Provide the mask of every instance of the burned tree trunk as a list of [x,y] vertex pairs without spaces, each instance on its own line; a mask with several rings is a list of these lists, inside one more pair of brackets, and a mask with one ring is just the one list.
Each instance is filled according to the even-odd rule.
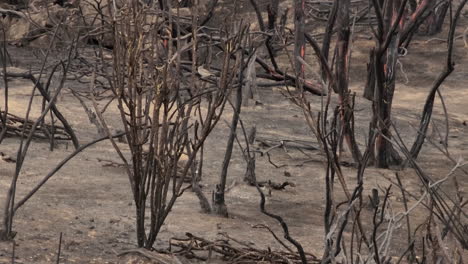
[[[329,15],[325,33],[323,38],[321,51],[326,61],[328,62],[329,56],[330,44],[333,33],[333,31],[337,17],[337,13],[340,1],[339,0],[335,0]],[[322,67],[322,78],[327,81],[327,75],[325,71],[324,67]],[[348,19],[349,21],[349,16]]]
[[[236,136],[236,132],[242,105],[242,94],[243,86],[238,84],[235,106],[233,104],[233,115],[231,123],[230,132],[228,140],[224,159],[223,161],[219,184],[216,185],[216,189],[213,195],[212,207],[212,211],[216,214],[224,216],[228,216],[227,208],[225,202],[225,193],[227,177],[228,169],[231,159],[234,143]],[[241,59],[239,75],[239,83],[242,84],[243,82],[243,72],[244,66],[243,59],[244,59],[242,54]]]
[[365,96],[373,99],[373,118],[371,124],[371,133],[377,133],[374,148],[374,159],[376,167],[384,168],[401,163],[401,159],[396,151],[394,150],[390,141],[392,137],[390,130],[391,120],[391,112],[394,90],[395,90],[396,68],[401,32],[403,28],[403,24],[401,19],[405,10],[406,1],[386,1],[386,6],[382,7],[378,2],[374,0],[373,2],[378,20],[378,31],[377,35],[378,45],[377,49],[372,51],[369,66],[368,87],[366,87]]
[[247,144],[245,156],[247,164],[246,171],[244,177],[244,182],[245,182],[252,186],[255,186],[257,182],[256,179],[255,169],[256,167],[256,162],[255,151],[251,151],[251,148],[255,142],[256,134],[256,126],[253,126],[249,133],[248,137],[246,140],[246,144]]
[[[295,10],[294,18],[295,36],[294,56],[295,68],[296,78],[304,78],[304,65],[300,62],[299,57],[303,59],[305,56],[305,33],[304,35],[305,29],[305,0],[295,0],[294,6]],[[297,82],[300,84],[303,82]]]
[[351,95],[348,88],[349,80],[350,45],[351,37],[351,33],[349,23],[350,0],[343,0],[339,2],[338,15],[338,24],[339,28],[338,33],[338,37],[336,45],[335,76],[337,93],[338,93],[340,104],[341,133],[346,142],[355,162],[359,163],[361,159],[361,154],[356,142],[353,129],[350,124],[353,110],[351,104]]
[[[392,146],[391,141],[392,136],[389,129],[391,125],[391,112],[395,83],[396,66],[399,54],[402,47],[408,47],[412,35],[419,30],[419,26],[425,22],[434,27],[430,30],[440,30],[450,4],[443,2],[437,5],[435,0],[421,0],[415,6],[415,1],[406,0],[390,1],[385,1],[386,6],[381,6],[378,0],[372,0],[376,15],[378,24],[378,31],[375,37],[378,43],[376,48],[372,50],[368,67],[368,80],[364,93],[364,97],[373,101],[373,117],[370,127],[370,138],[377,133],[373,150],[374,152],[375,165],[382,168],[386,168],[392,165],[400,164],[402,160]],[[421,120],[420,134],[413,146],[411,153],[413,157],[417,157],[426,133],[427,127],[427,120]],[[425,107],[423,119],[430,119],[433,99],[440,83],[435,85],[429,96]],[[406,5],[409,1],[411,8],[411,15],[407,16],[407,20],[402,18],[406,16]],[[449,75],[451,68],[449,67],[447,71]],[[432,15],[436,17],[427,20]],[[441,78],[442,81],[446,76]]]

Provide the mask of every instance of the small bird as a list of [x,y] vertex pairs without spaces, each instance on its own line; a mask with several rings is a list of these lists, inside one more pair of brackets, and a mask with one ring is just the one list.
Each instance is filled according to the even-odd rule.
[[212,72],[208,70],[202,66],[199,66],[197,69],[198,74],[203,78],[207,78],[215,76],[216,75]]

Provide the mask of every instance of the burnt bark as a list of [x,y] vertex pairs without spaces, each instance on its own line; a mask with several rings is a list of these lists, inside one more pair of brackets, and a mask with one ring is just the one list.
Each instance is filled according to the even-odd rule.
[[401,163],[401,159],[398,153],[394,149],[390,141],[392,137],[390,130],[391,122],[391,113],[393,97],[395,89],[396,71],[396,65],[398,57],[401,35],[403,28],[402,18],[405,11],[405,6],[408,0],[387,1],[385,6],[383,7],[374,0],[374,6],[378,20],[378,33],[377,35],[378,45],[377,49],[371,51],[370,62],[368,65],[368,82],[365,91],[365,98],[373,98],[373,118],[370,129],[373,133],[377,133],[374,148],[374,156],[375,166],[381,168],[387,168],[392,165],[397,165]]
[[455,28],[457,24],[462,9],[467,2],[468,1],[464,0],[460,5],[454,17],[453,21],[451,21],[451,26],[447,37],[448,43],[448,50],[446,64],[444,69],[434,83],[426,99],[421,118],[418,134],[413,144],[410,152],[413,159],[416,159],[418,156],[424,143],[429,125],[431,120],[435,97],[441,85],[445,80],[454,70],[455,63],[453,61],[453,55],[455,32]]
[[349,70],[351,33],[349,24],[350,0],[341,0],[338,10],[338,24],[339,28],[335,54],[336,54],[335,67],[335,73],[336,87],[340,103],[340,115],[342,136],[346,142],[355,162],[359,163],[362,157],[358,146],[355,139],[354,132],[351,126],[351,120],[353,108],[351,102],[351,94],[348,87],[349,83]]
[[[323,38],[321,51],[326,61],[328,62],[329,56],[330,46],[331,40],[333,33],[333,31],[337,17],[337,14],[340,1],[339,0],[335,0],[329,15],[325,33]],[[322,66],[322,78],[327,81],[327,73],[326,75],[325,70]]]
[[250,151],[251,146],[254,144],[256,136],[256,128],[257,127],[253,126],[249,133],[247,140],[248,148],[247,147],[246,160],[247,164],[246,171],[244,177],[244,182],[252,186],[255,186],[256,182],[256,173],[255,175],[256,161],[255,153],[254,151]]
[[[225,193],[227,177],[228,169],[230,162],[232,154],[238,124],[242,105],[242,93],[243,87],[242,85],[238,85],[236,96],[236,101],[233,107],[234,112],[231,123],[230,132],[228,139],[224,160],[223,161],[219,184],[216,185],[216,189],[213,195],[212,200],[213,198],[212,211],[217,214],[224,216],[228,216],[227,208],[225,202]],[[240,66],[239,77],[239,83],[242,84],[244,77],[243,78],[244,61],[243,63],[244,56],[242,55]]]
[[[298,57],[303,58],[305,57],[305,10],[305,0],[295,0],[294,5],[295,10],[294,17],[295,38],[294,55],[295,71],[297,78],[304,78],[304,65],[299,61]],[[301,82],[298,82],[299,86],[301,86]]]

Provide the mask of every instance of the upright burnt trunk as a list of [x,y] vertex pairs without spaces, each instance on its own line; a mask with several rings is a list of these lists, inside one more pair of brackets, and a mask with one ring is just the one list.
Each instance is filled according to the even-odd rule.
[[[372,119],[369,132],[370,136],[377,133],[374,148],[374,159],[376,167],[386,168],[392,165],[400,164],[402,161],[397,152],[394,150],[390,141],[392,137],[390,132],[391,120],[391,112],[395,83],[396,65],[399,54],[400,47],[408,47],[411,40],[411,36],[417,32],[421,32],[420,25],[425,24],[435,27],[429,30],[440,30],[443,20],[446,15],[450,3],[442,3],[438,5],[436,0],[420,0],[419,2],[408,0],[385,1],[385,6],[378,0],[372,0],[373,6],[376,14],[378,30],[375,36],[377,41],[377,47],[371,52],[370,59],[368,66],[368,81],[364,93],[364,97],[373,101],[373,119]],[[406,5],[409,3],[411,15],[406,14]],[[417,148],[411,151],[415,153],[419,151]]]
[[[295,6],[294,4],[295,12],[294,16],[295,36],[294,58],[295,66],[295,73],[298,78],[304,78],[304,66],[297,57],[305,58],[305,33],[304,35],[305,29],[305,0],[295,0]],[[301,83],[303,82],[298,82]]]
[[340,104],[341,131],[343,136],[355,162],[359,163],[361,159],[361,154],[356,142],[354,132],[351,125],[351,120],[353,113],[351,101],[351,95],[348,88],[349,82],[349,72],[350,50],[351,33],[349,23],[350,0],[340,0],[339,7],[337,12],[338,18],[338,33],[336,47],[335,76],[337,92],[339,96]]
[[[219,184],[216,185],[216,189],[214,193],[212,198],[213,202],[212,205],[212,209],[215,214],[227,217],[229,212],[225,203],[225,195],[227,179],[228,170],[230,163],[235,140],[237,132],[237,127],[239,122],[242,104],[242,92],[243,88],[242,85],[238,85],[236,96],[236,100],[233,111],[233,116],[231,122],[230,129],[230,133],[228,138],[226,150],[223,162],[221,171]],[[244,61],[244,56],[243,52],[241,56],[241,61],[239,71],[239,83],[242,84],[244,79],[243,72],[244,66],[243,59]]]
[[[377,79],[381,79],[377,88],[375,108],[377,119],[377,130],[380,132],[376,139],[376,157],[375,159],[377,167],[386,168],[392,163],[392,151],[391,144],[388,139],[391,139],[391,134],[389,129],[391,120],[391,108],[395,85],[395,68],[397,52],[398,48],[396,42],[399,34],[395,34],[390,41],[389,47],[386,50],[376,61],[376,72],[381,73]],[[385,8],[385,34],[387,34],[389,30],[389,25],[393,15],[393,9],[391,6],[391,2],[386,2],[390,4]]]
[[[391,120],[391,110],[395,85],[395,80],[393,60],[392,56],[397,54],[389,50],[386,59],[382,59],[375,58],[374,65],[377,76],[376,77],[377,83],[374,95],[374,102],[373,106],[374,114],[374,124],[378,134],[376,138],[375,147],[375,165],[380,168],[387,168],[391,165],[395,165],[399,163],[400,159],[395,150],[394,150],[390,141],[392,137],[390,130]],[[395,44],[392,39],[392,44]]]
[[[333,33],[333,31],[337,17],[337,16],[340,0],[335,0],[334,2],[328,18],[327,27],[326,25],[325,33],[323,38],[321,51],[326,61],[328,61],[329,57],[330,46],[331,40]],[[327,76],[326,71],[323,66],[322,69],[322,78],[327,81]]]
[[383,168],[388,168],[389,166],[399,164],[401,159],[396,151],[394,150],[390,141],[392,137],[390,130],[391,120],[391,112],[393,97],[395,89],[396,69],[401,32],[403,28],[401,21],[403,6],[407,1],[395,0],[397,1],[386,1],[386,6],[382,7],[376,6],[377,12],[381,12],[379,17],[381,17],[378,36],[378,48],[371,53],[371,61],[368,69],[370,74],[368,84],[366,88],[365,96],[368,98],[373,95],[373,118],[370,131],[377,134],[375,142],[374,159],[376,167]]

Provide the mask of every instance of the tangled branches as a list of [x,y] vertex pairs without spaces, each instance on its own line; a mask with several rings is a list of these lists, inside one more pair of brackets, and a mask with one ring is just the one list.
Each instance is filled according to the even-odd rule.
[[[7,120],[6,125],[7,129],[6,132],[7,136],[9,135],[14,136],[21,136],[23,128],[25,129],[26,133],[30,132],[34,123],[33,121],[25,119],[7,112]],[[58,140],[71,140],[70,136],[66,133],[65,129],[61,126],[54,125],[43,123],[33,135],[34,138],[41,139],[46,139],[51,140],[52,137]],[[3,115],[5,113],[2,111],[0,111],[0,115]]]
[[[299,255],[293,252],[279,251],[269,249],[258,249],[248,245],[247,243],[237,240],[223,233],[219,234],[225,238],[212,241],[196,236],[190,233],[186,233],[186,238],[172,238],[170,242],[170,249],[171,253],[184,256],[190,259],[196,259],[206,261],[214,257],[213,254],[217,254],[221,256],[224,261],[228,261],[230,263],[256,263],[260,262],[277,263],[302,263]],[[319,263],[319,260],[313,254],[306,254],[308,263]],[[208,253],[207,255],[203,253]]]

